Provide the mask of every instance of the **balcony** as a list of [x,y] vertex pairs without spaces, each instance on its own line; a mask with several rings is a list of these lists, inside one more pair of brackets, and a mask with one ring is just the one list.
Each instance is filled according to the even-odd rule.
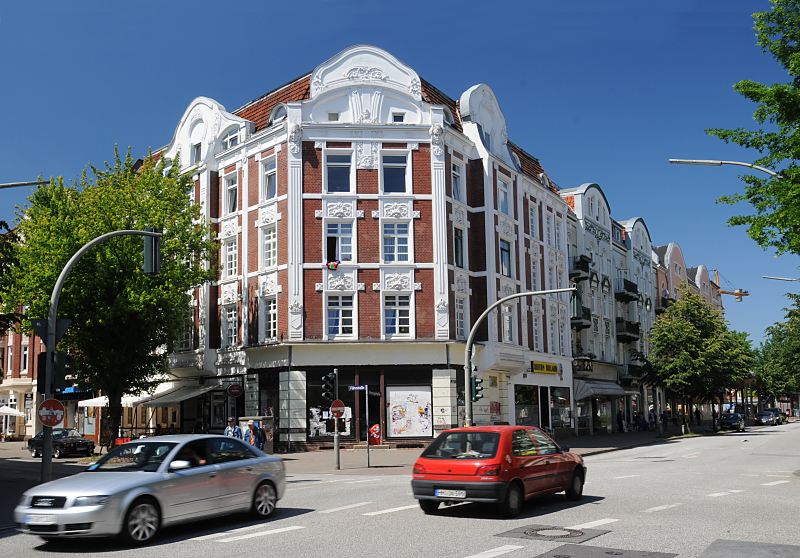
[[588,279],[589,275],[591,258],[586,255],[581,255],[571,259],[569,266],[569,278],[574,282],[580,282]]
[[592,323],[591,312],[590,308],[582,306],[573,309],[573,314],[571,317],[571,327],[578,331],[590,327]]
[[617,278],[615,284],[615,299],[625,302],[630,302],[638,299],[639,294],[638,291],[638,285],[635,283],[626,279],[621,278]]
[[632,322],[618,318],[616,321],[616,334],[619,342],[626,343],[637,341],[640,337],[640,326],[638,322]]

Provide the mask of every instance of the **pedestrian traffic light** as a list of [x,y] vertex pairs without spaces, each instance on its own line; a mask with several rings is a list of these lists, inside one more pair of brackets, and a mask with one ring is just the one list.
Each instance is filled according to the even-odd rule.
[[[144,244],[143,249],[144,261],[143,270],[145,274],[156,274],[160,272],[160,236],[144,236]],[[144,230],[150,232],[157,232],[155,228],[149,227]]]
[[485,389],[482,387],[483,381],[482,379],[475,376],[471,376],[472,390],[472,401],[476,402],[484,397],[481,392]]
[[334,399],[335,373],[331,372],[322,376],[322,394],[323,400],[328,401],[333,401]]

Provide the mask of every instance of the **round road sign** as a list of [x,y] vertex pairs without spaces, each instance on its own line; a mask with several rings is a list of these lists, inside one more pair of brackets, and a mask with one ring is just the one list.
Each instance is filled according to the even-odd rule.
[[232,383],[227,386],[227,394],[231,397],[236,398],[240,397],[243,393],[243,389],[241,384],[237,383]]
[[345,405],[343,401],[339,400],[336,400],[332,402],[330,409],[332,415],[336,418],[341,418],[345,411]]
[[40,421],[44,426],[53,427],[58,425],[64,420],[65,414],[65,410],[63,404],[59,401],[55,399],[49,399],[42,402],[39,406],[37,412]]

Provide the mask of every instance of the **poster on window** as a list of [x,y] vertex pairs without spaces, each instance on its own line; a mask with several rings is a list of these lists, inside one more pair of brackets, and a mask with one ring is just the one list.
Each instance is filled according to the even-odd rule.
[[431,437],[433,433],[432,403],[431,388],[427,386],[388,386],[387,391],[389,414],[389,437]]

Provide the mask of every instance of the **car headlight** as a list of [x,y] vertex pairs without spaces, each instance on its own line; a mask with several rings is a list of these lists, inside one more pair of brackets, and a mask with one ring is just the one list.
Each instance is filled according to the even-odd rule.
[[25,507],[29,506],[31,501],[31,497],[26,495],[23,495],[20,499],[18,506],[25,506]]
[[84,496],[76,498],[76,499],[73,505],[74,507],[97,506],[103,506],[108,502],[109,498],[108,496]]

